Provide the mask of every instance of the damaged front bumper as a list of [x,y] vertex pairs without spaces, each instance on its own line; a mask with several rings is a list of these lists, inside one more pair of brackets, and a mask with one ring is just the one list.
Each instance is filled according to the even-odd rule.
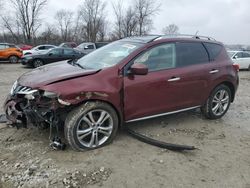
[[58,98],[57,94],[51,92],[33,89],[24,86],[16,85],[14,89],[12,89],[11,94],[8,95],[6,100],[4,104],[4,109],[6,116],[10,123],[19,127],[27,127],[31,125],[38,126],[48,126],[56,121],[58,123],[62,116],[63,112],[65,110],[65,106],[69,106],[70,104]]

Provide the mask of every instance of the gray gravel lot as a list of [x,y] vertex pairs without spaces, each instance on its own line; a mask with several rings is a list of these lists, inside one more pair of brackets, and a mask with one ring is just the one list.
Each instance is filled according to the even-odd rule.
[[[204,119],[198,110],[130,124],[136,130],[160,140],[176,143],[198,146],[199,150],[181,153],[165,150],[142,143],[130,137],[121,130],[112,144],[97,150],[82,152],[76,152],[68,148],[64,151],[54,151],[49,148],[48,130],[39,130],[35,128],[25,129],[17,129],[9,127],[4,124],[0,124],[0,187],[101,187],[163,187],[192,188],[190,187],[207,188],[215,187],[222,188],[250,188],[250,88],[250,72],[244,71],[240,73],[240,85],[235,101],[226,115],[220,120],[212,121]],[[13,83],[22,73],[30,70],[20,65],[3,63],[0,67],[0,103],[1,107]]]

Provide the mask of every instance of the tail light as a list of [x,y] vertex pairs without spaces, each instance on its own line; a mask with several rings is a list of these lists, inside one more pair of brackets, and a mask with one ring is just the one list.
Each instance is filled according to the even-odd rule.
[[234,63],[233,66],[236,71],[239,72],[239,67],[240,69],[239,64],[235,63]]

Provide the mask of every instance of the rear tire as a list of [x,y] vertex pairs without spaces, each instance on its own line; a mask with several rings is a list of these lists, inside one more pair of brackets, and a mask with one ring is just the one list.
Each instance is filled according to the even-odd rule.
[[118,128],[118,123],[119,123],[117,114],[115,110],[109,105],[105,103],[101,102],[88,102],[73,110],[69,113],[65,121],[64,131],[65,133],[65,137],[69,144],[74,150],[81,151],[99,148],[108,144],[111,143],[116,135]]
[[17,56],[13,55],[8,58],[9,60],[9,62],[13,64],[18,63],[19,58]]
[[226,111],[227,112],[231,102],[231,95],[232,97],[231,91],[227,86],[222,84],[218,86],[214,89],[203,107],[201,107],[201,111],[204,116],[209,119],[218,119],[225,115]]
[[40,59],[37,59],[33,60],[33,67],[36,68],[40,67],[44,65],[44,62]]

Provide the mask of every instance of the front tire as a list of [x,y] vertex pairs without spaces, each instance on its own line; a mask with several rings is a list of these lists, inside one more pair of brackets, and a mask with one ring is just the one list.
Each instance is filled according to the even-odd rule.
[[87,102],[70,112],[67,117],[65,123],[64,129],[65,133],[65,137],[70,145],[74,150],[80,151],[94,149],[101,147],[108,144],[112,142],[112,141],[116,135],[118,128],[118,123],[119,123],[117,114],[115,110],[109,105],[105,103],[101,102]]
[[212,92],[205,104],[201,109],[201,111],[206,118],[211,119],[218,119],[225,115],[225,114],[228,110],[231,102],[231,97],[232,95],[231,91],[227,86],[222,84],[222,85],[217,86]]
[[44,62],[43,61],[39,59],[35,59],[33,62],[33,67],[36,68],[40,67],[44,65]]
[[19,58],[17,56],[13,55],[9,57],[9,62],[13,64],[16,64],[18,62]]

